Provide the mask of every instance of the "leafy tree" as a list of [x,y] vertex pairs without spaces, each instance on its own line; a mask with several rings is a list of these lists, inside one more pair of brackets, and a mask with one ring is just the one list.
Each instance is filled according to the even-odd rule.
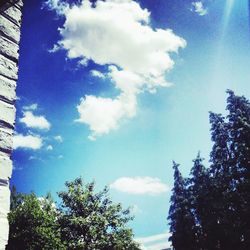
[[198,249],[197,242],[197,230],[195,222],[195,218],[192,212],[191,198],[189,191],[187,187],[187,181],[183,178],[179,169],[179,164],[173,162],[174,176],[174,186],[172,191],[173,193],[171,197],[171,204],[168,218],[170,221],[170,231],[172,235],[169,239],[172,243],[173,248],[176,250],[188,250],[186,249],[193,250]]
[[53,202],[49,194],[46,198],[37,198],[34,193],[27,195],[22,194],[17,194],[14,189],[12,193],[11,204],[11,211],[8,216],[10,227],[10,235],[8,244],[7,249],[10,250],[37,250],[41,249],[45,250],[58,249],[66,249],[64,245],[61,241],[61,237],[59,227],[57,220],[58,215]]
[[112,250],[134,250],[139,249],[138,244],[134,242],[133,237],[132,230],[127,227],[127,223],[133,218],[129,214],[129,210],[123,210],[121,204],[114,204],[108,196],[108,189],[104,188],[101,192],[95,193],[94,188],[95,184],[92,182],[84,185],[82,178],[78,178],[71,182],[66,182],[67,190],[59,193],[59,196],[62,200],[60,223],[63,239],[67,244],[67,249],[81,249],[90,250],[95,249]]

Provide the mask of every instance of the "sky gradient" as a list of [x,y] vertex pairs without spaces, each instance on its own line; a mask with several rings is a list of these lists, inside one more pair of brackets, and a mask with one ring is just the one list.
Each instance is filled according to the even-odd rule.
[[216,0],[193,1],[181,0],[143,0],[139,1],[121,0],[97,1],[94,7],[86,0],[74,5],[74,1],[68,1],[69,5],[56,0],[47,1],[25,1],[20,51],[16,129],[13,158],[14,168],[12,183],[21,192],[35,191],[37,195],[44,195],[50,190],[56,199],[56,192],[64,189],[64,182],[81,176],[87,181],[96,180],[97,190],[109,184],[112,200],[134,208],[135,219],[131,224],[135,234],[148,250],[158,250],[167,246],[168,225],[166,220],[173,181],[172,159],[180,163],[183,174],[187,176],[192,166],[192,161],[200,150],[208,165],[211,146],[209,130],[208,112],[213,111],[225,114],[226,89],[232,89],[237,94],[250,98],[250,75],[249,71],[250,57],[250,43],[248,1]]

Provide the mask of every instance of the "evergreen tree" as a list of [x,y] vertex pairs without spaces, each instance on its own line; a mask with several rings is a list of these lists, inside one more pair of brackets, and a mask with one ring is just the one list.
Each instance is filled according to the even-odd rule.
[[210,160],[211,164],[210,169],[210,184],[211,184],[209,197],[213,198],[212,199],[211,213],[212,213],[215,219],[212,227],[214,234],[214,238],[217,243],[217,248],[228,249],[239,244],[236,229],[237,220],[235,216],[235,212],[234,207],[232,201],[232,170],[233,166],[232,161],[232,156],[230,148],[229,128],[228,124],[225,119],[222,115],[210,112],[211,136],[213,144],[212,150],[210,154]]
[[240,234],[241,249],[249,249],[250,245],[250,102],[243,96],[236,96],[232,90],[228,90],[227,109],[229,111],[228,120],[229,131],[230,141],[230,149],[232,153],[232,162],[233,166],[232,171],[232,198],[235,212],[238,223],[236,229]]
[[193,250],[197,249],[197,241],[196,237],[197,233],[196,230],[195,219],[191,209],[191,198],[189,192],[187,188],[187,182],[182,176],[179,170],[179,165],[173,162],[174,175],[174,186],[172,191],[173,193],[171,197],[171,204],[168,218],[170,221],[170,231],[172,235],[169,239],[172,243],[174,250]]
[[216,245],[214,234],[214,229],[213,227],[215,218],[213,214],[211,214],[211,203],[212,198],[210,194],[210,182],[209,175],[208,171],[202,163],[204,159],[200,157],[200,153],[199,152],[195,160],[193,160],[194,164],[191,170],[189,182],[189,193],[192,198],[191,202],[192,204],[192,209],[195,216],[196,225],[197,225],[198,249],[211,249],[211,245],[212,246]]
[[[210,113],[211,137],[213,145],[210,157],[211,166],[207,172],[199,155],[195,160],[187,186],[178,169],[178,165],[174,163],[175,175],[175,185],[173,189],[173,194],[171,198],[171,205],[169,215],[170,223],[170,227],[173,234],[171,239],[176,249],[183,249],[181,244],[186,241],[182,238],[185,233],[196,232],[197,241],[193,243],[193,247],[198,245],[198,249],[212,250],[217,249],[227,250],[234,249],[245,250],[250,249],[250,102],[243,96],[236,96],[233,91],[228,90],[227,109],[229,113],[226,120],[221,114]],[[189,223],[189,228],[185,232],[181,231],[182,225],[182,215],[185,214],[185,218],[191,218],[190,211],[194,216],[193,220],[195,224]],[[190,246],[185,249],[195,249]]]

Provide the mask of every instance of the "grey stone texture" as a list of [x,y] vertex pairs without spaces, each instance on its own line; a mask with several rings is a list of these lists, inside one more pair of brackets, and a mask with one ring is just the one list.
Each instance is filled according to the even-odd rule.
[[[15,122],[15,112],[16,114],[15,105],[16,95],[15,91],[16,87],[16,83],[18,76],[18,67],[20,32],[23,2],[20,0],[10,6],[10,2],[16,2],[14,1],[1,0],[0,17],[0,250],[4,249],[8,242],[9,228],[7,217],[10,207],[10,197],[9,182],[12,172],[12,167],[11,154],[13,146],[13,133]],[[9,8],[3,8],[7,6]]]

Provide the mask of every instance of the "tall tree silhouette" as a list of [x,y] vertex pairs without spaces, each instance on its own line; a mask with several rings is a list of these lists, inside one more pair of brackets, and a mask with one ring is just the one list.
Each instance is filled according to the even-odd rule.
[[240,240],[242,249],[249,249],[250,245],[250,102],[243,96],[236,96],[232,90],[228,90],[227,107],[228,112],[229,110],[228,121],[230,141],[230,147],[232,154],[233,161],[232,176],[232,196],[234,209],[236,212],[236,216],[238,220],[237,231],[240,232]]
[[197,229],[198,245],[198,249],[207,249],[211,245],[216,245],[214,241],[214,233],[212,229],[214,222],[214,215],[210,214],[211,208],[210,186],[209,172],[202,163],[204,159],[202,159],[199,152],[197,156],[193,161],[194,164],[191,170],[190,174],[191,176],[188,181],[189,185],[189,192],[192,205],[192,210],[195,216],[195,218]]
[[182,176],[179,170],[179,164],[173,162],[174,176],[174,182],[173,193],[171,199],[171,204],[169,212],[170,228],[172,235],[169,240],[172,241],[173,248],[176,250],[193,250],[197,249],[196,234],[196,230],[195,219],[193,214],[191,210],[191,198],[189,192],[187,188],[187,184],[186,180]]
[[[211,138],[213,144],[210,156],[210,165],[208,171],[202,164],[202,159],[199,154],[194,161],[188,181],[185,181],[179,172],[178,165],[174,163],[174,177],[175,183],[171,200],[171,205],[169,213],[170,229],[173,234],[170,238],[175,250],[183,249],[183,244],[185,244],[187,249],[211,250],[220,249],[225,250],[234,249],[245,250],[250,249],[250,102],[243,96],[236,96],[233,91],[228,90],[227,107],[228,114],[226,118],[219,114],[210,112]],[[190,240],[187,244],[183,236],[188,233],[187,239],[191,239],[195,239],[191,246],[187,245],[193,241]],[[188,230],[182,223],[189,225]]]

